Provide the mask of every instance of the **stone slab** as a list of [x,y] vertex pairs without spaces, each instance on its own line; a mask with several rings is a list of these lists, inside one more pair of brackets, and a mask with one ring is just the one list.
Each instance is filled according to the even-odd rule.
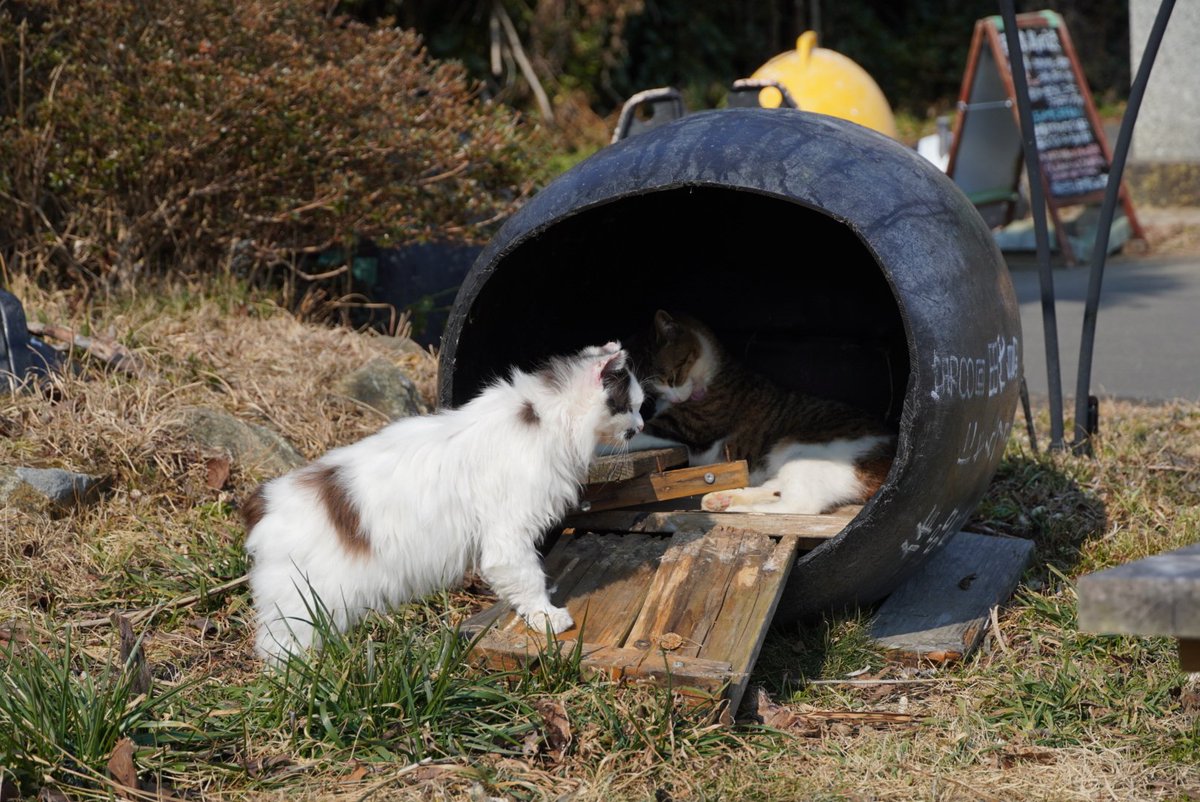
[[1083,631],[1101,634],[1125,634],[1171,636],[1183,639],[1200,639],[1200,543],[1081,577],[1077,585],[1079,628]]

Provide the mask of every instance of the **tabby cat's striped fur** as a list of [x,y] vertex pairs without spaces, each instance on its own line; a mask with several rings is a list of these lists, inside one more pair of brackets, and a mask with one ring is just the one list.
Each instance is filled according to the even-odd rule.
[[842,403],[786,390],[731,359],[708,327],[693,318],[660,310],[655,317],[651,348],[642,356],[649,392],[657,396],[657,412],[646,425],[643,446],[661,445],[661,439],[685,444],[689,449],[693,465],[728,459],[747,459],[753,487],[712,493],[704,496],[703,507],[709,510],[816,514],[846,504],[865,502],[884,482],[894,455],[894,435],[864,413]]

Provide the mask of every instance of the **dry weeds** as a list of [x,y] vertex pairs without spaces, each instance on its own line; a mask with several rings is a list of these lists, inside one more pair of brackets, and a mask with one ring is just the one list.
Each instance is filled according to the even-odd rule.
[[[972,525],[1037,541],[1037,560],[981,650],[962,665],[936,668],[927,684],[868,687],[804,684],[806,678],[837,679],[866,662],[878,676],[894,670],[864,642],[860,620],[829,621],[827,638],[787,628],[772,633],[754,679],[793,713],[812,709],[908,713],[918,722],[875,726],[834,721],[775,733],[747,726],[718,732],[703,722],[684,722],[648,747],[632,736],[655,716],[654,694],[567,682],[551,696],[569,713],[572,741],[566,753],[449,758],[411,765],[301,754],[285,729],[249,731],[229,766],[188,767],[172,781],[195,798],[319,800],[411,799],[666,799],[1127,800],[1200,798],[1200,723],[1184,702],[1171,644],[1161,639],[1102,639],[1077,632],[1070,577],[1196,541],[1200,517],[1200,405],[1182,403],[1150,406],[1104,401],[1099,459],[1032,455],[1022,435],[1014,435],[1005,463]],[[0,508],[0,619],[15,621],[36,642],[49,627],[105,616],[114,609],[144,610],[237,576],[244,568],[234,506],[259,478],[235,464],[223,488],[207,486],[206,455],[180,437],[172,425],[189,405],[214,407],[279,431],[308,458],[379,428],[382,416],[338,394],[337,379],[381,355],[409,371],[431,404],[436,370],[431,356],[378,336],[308,325],[239,287],[167,287],[152,295],[86,307],[18,280],[14,288],[33,318],[115,336],[133,349],[155,375],[145,380],[107,371],[83,358],[48,390],[5,398],[0,415],[0,461],[99,473],[111,479],[111,495],[91,509],[53,517]],[[260,675],[250,649],[246,594],[242,591],[153,617],[146,626],[146,652],[160,684],[200,681],[202,689],[249,688]],[[80,632],[88,655],[104,660],[113,641],[107,625]],[[464,592],[450,601],[449,619],[480,600]],[[1062,701],[1047,721],[1034,702],[1043,697]],[[239,713],[218,708],[202,724]]]
[[235,464],[225,487],[215,490],[206,486],[206,454],[180,434],[178,424],[186,408],[200,406],[223,410],[244,421],[261,424],[280,433],[307,458],[366,435],[387,422],[380,413],[337,392],[338,379],[375,358],[383,357],[407,370],[430,405],[437,376],[435,359],[408,341],[304,324],[267,301],[255,301],[242,292],[238,302],[227,302],[187,287],[162,287],[165,297],[147,295],[104,307],[97,318],[74,311],[69,294],[43,292],[18,278],[12,290],[23,300],[30,318],[113,335],[132,348],[153,375],[142,380],[107,371],[76,352],[70,369],[38,391],[6,396],[2,414],[6,436],[0,439],[0,459],[3,463],[62,468],[105,477],[114,489],[103,505],[53,519],[8,507],[0,509],[0,526],[10,533],[0,546],[0,616],[8,618],[31,605],[45,610],[63,603],[72,612],[99,598],[118,606],[123,600],[100,591],[106,580],[138,555],[165,545],[185,556],[198,528],[213,524],[232,541],[239,533],[221,522],[203,521],[207,505],[234,503],[264,477],[248,474]]

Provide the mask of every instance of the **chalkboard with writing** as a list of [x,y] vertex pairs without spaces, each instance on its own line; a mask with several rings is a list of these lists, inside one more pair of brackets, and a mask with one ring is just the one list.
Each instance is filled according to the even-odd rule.
[[[1112,159],[1099,118],[1070,37],[1061,16],[1051,10],[1017,15],[1018,36],[1026,71],[1035,136],[1048,210],[1054,223],[1058,242],[1069,263],[1075,260],[1057,209],[1061,206],[1101,202],[1107,183]],[[977,21],[958,106],[947,171],[993,226],[1012,221],[1024,162],[1018,112],[1002,17],[994,16]],[[1123,186],[1120,197],[1135,237],[1145,238]]]
[[[1057,200],[1103,192],[1107,184],[1109,160],[1099,140],[1098,128],[1089,93],[1076,64],[1064,43],[1065,29],[1056,15],[1040,14],[1020,26],[1019,35],[1027,73],[1031,107],[1040,162],[1051,194]],[[1007,38],[998,37],[1001,49],[1007,59]]]

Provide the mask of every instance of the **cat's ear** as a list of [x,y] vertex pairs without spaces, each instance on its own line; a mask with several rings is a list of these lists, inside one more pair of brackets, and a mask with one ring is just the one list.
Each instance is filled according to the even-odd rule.
[[616,353],[608,353],[597,361],[594,365],[594,376],[596,381],[601,384],[609,377],[625,369],[627,362],[627,353],[618,347]]
[[678,324],[670,314],[664,310],[660,309],[655,313],[654,321],[656,334],[660,342],[673,340],[677,335],[679,328]]

